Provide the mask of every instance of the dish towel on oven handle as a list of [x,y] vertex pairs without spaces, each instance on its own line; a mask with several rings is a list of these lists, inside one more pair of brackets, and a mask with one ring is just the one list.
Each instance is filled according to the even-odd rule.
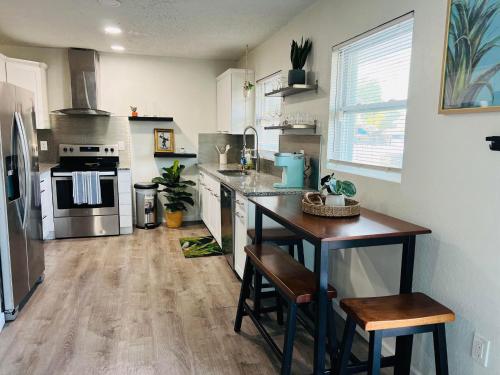
[[73,201],[75,205],[80,205],[84,204],[91,205],[98,205],[102,204],[101,190],[100,183],[100,173],[97,171],[88,171],[84,172],[76,171],[72,172],[73,192]]

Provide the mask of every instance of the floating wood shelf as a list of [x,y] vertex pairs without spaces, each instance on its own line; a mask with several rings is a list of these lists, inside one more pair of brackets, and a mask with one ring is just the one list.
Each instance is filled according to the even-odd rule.
[[312,85],[304,84],[295,84],[291,86],[287,86],[280,89],[269,92],[264,95],[267,97],[285,97],[310,91],[315,91],[317,94],[318,88],[318,84],[316,80],[316,83]]
[[129,121],[143,121],[162,122],[171,122],[173,121],[173,117],[164,117],[146,116],[130,116],[128,117]]
[[166,153],[160,152],[155,152],[154,155],[155,158],[196,158],[197,156],[197,154],[193,153],[180,153],[170,152]]
[[278,129],[283,131],[287,130],[306,129],[310,129],[315,131],[317,126],[317,121],[313,121],[315,122],[312,124],[293,124],[295,125],[285,123],[281,125],[275,126],[269,126],[264,128],[264,129],[269,130]]

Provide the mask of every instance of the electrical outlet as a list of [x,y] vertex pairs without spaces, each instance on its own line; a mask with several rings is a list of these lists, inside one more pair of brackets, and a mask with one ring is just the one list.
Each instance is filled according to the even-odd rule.
[[489,351],[490,345],[490,341],[481,335],[475,332],[472,345],[472,352],[471,354],[474,360],[480,364],[484,367],[487,367],[488,363]]
[[118,141],[118,149],[122,151],[125,150],[125,143],[122,141]]
[[48,142],[46,141],[40,141],[40,150],[43,151],[48,151]]

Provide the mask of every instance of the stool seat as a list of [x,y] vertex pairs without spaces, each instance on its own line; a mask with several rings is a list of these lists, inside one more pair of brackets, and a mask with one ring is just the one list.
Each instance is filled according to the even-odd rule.
[[411,293],[407,294],[368,298],[349,298],[341,300],[340,305],[345,312],[354,319],[354,321],[366,331],[371,331],[400,328],[420,326],[450,322],[455,320],[455,314],[449,309],[423,293]]
[[[316,289],[314,273],[306,268],[277,246],[272,244],[249,245],[245,247],[245,252],[251,260],[255,267],[291,300],[298,304],[308,303],[314,300]],[[328,299],[332,299],[336,297],[337,293],[335,289],[329,285],[328,292]]]
[[[297,242],[302,241],[302,238],[293,232],[285,228],[262,228],[262,240],[272,242]],[[248,229],[247,232],[248,235],[253,242],[255,239],[255,229]]]

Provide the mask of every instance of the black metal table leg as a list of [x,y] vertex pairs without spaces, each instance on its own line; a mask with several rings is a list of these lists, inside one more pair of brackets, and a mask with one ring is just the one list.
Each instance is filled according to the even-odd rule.
[[317,292],[316,297],[315,322],[314,359],[314,374],[316,375],[324,373],[325,365],[325,357],[326,337],[327,323],[326,325],[328,302],[327,295],[328,281],[329,249],[328,244],[322,243],[315,244],[315,267],[316,288]]
[[255,211],[255,244],[261,244],[262,242],[262,228],[263,214],[262,209],[260,206],[256,206]]
[[[400,293],[403,294],[412,292],[413,273],[414,267],[415,245],[416,236],[408,236],[403,243],[402,259],[400,281]],[[396,362],[394,372],[395,375],[407,375],[410,373],[412,352],[413,336],[401,336],[396,338]]]

